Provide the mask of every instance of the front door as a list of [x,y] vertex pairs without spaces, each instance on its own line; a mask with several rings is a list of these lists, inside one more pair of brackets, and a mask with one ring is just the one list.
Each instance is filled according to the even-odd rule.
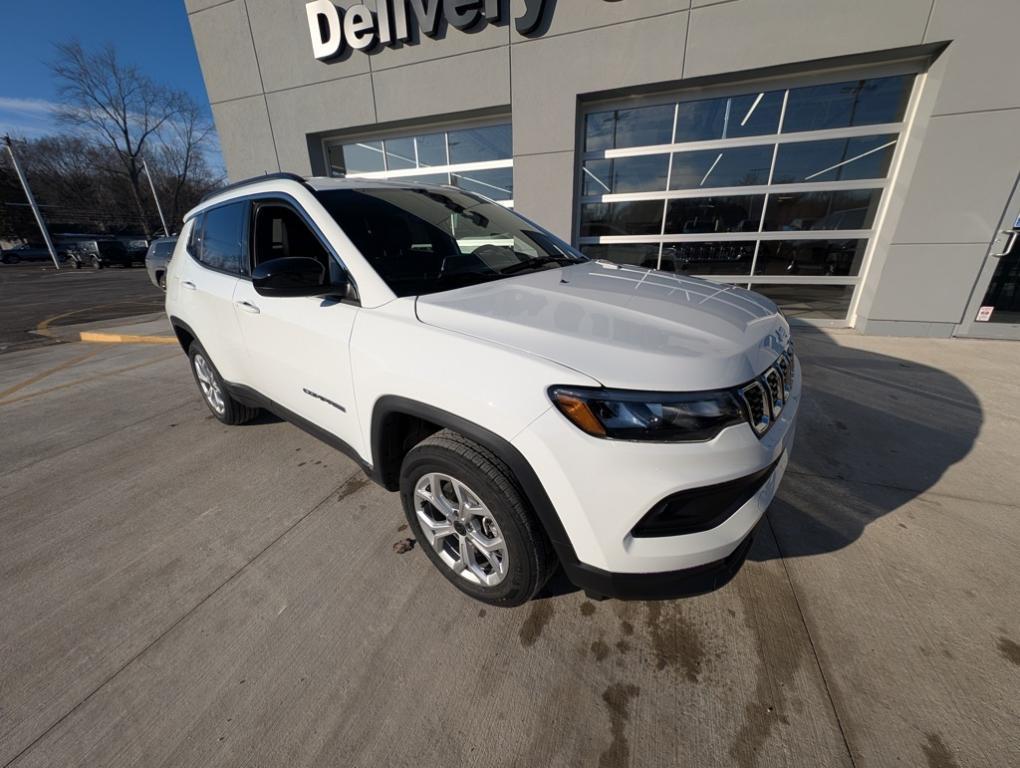
[[997,236],[993,242],[962,324],[958,327],[958,335],[982,338],[1015,339],[1020,341],[1020,185],[1015,190]]
[[[262,296],[256,293],[250,280],[240,280],[234,293],[234,305],[248,354],[251,386],[292,413],[339,438],[367,459],[370,452],[363,449],[354,398],[353,383],[350,367],[349,343],[359,308],[352,304],[329,298],[295,297],[287,298]],[[269,259],[291,256],[317,258],[330,270],[341,267],[298,210],[283,201],[256,201],[252,207],[251,244],[252,268]]]

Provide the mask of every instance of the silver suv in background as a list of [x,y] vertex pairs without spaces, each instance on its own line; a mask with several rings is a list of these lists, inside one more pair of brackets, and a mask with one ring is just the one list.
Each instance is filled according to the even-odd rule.
[[166,287],[166,272],[167,264],[172,256],[177,241],[177,237],[166,237],[153,240],[149,247],[145,257],[145,263],[148,274],[153,284],[165,291]]

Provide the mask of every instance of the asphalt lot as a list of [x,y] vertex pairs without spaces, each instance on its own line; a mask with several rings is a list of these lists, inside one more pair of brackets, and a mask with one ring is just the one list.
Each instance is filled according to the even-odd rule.
[[54,342],[53,338],[35,333],[41,326],[44,331],[65,324],[92,322],[161,311],[163,307],[163,294],[149,281],[146,270],[139,266],[128,269],[117,267],[100,270],[84,269],[78,270],[65,266],[58,271],[42,263],[27,263],[16,265],[0,265],[0,353]]
[[562,584],[519,610],[484,608],[448,586],[418,549],[398,555],[392,545],[406,536],[397,498],[368,483],[351,462],[288,424],[268,419],[227,429],[211,418],[195,390],[184,355],[172,347],[66,344],[10,352],[0,366],[0,766],[265,766],[926,766],[933,768],[1018,765],[1020,742],[1020,505],[1016,472],[1020,413],[1016,392],[1020,344],[888,339],[804,332],[797,336],[805,376],[805,400],[791,467],[742,571],[723,590],[671,602],[593,602]]

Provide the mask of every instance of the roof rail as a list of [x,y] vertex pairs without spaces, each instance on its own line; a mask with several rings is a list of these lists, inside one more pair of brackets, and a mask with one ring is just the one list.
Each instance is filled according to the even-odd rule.
[[207,193],[200,199],[199,204],[203,203],[209,199],[219,194],[263,181],[280,180],[296,181],[311,190],[304,177],[290,172],[277,172],[262,175],[241,180],[211,191]]

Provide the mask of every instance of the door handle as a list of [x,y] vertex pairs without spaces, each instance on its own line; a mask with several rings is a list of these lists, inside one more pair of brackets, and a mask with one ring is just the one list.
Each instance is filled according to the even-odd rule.
[[1003,248],[1002,252],[998,253],[992,253],[991,256],[997,258],[1005,257],[1010,255],[1017,239],[1020,230],[1015,229],[1011,230],[1002,230],[1000,234],[1004,234],[1008,235],[1006,243]]
[[260,309],[255,305],[246,301],[240,300],[235,302],[239,308],[247,312],[251,313],[256,314],[260,313]]
[[191,281],[181,281],[181,285],[185,288],[191,290],[196,290],[197,287],[195,283]]

